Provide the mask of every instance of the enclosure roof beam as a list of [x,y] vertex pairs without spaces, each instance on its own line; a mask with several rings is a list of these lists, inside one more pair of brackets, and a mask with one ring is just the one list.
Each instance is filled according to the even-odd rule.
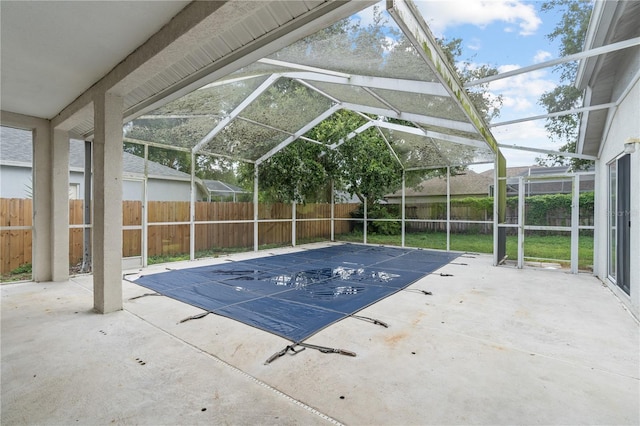
[[502,79],[522,74],[568,62],[575,61],[615,51],[635,46],[640,45],[640,37],[626,40],[592,49],[587,50],[574,54],[542,62],[502,73],[497,74],[483,78],[467,82],[463,87],[469,87],[483,84]]
[[304,80],[299,79],[295,79],[293,80],[316,92],[336,103],[340,103],[342,102],[338,99],[328,94],[324,91],[311,84]]
[[255,90],[248,96],[226,117],[219,122],[193,149],[193,153],[197,153],[201,148],[207,144],[235,118],[244,110],[258,97],[267,90],[274,83],[281,77],[275,74],[268,78]]
[[126,137],[124,137],[123,140],[125,142],[141,145],[145,145],[163,149],[167,149],[179,151],[184,152],[191,152],[191,149],[183,147],[175,146],[171,146],[166,144],[154,142],[147,141]]
[[495,152],[499,152],[498,144],[486,123],[474,106],[469,96],[461,84],[456,71],[452,68],[417,8],[413,3],[400,0],[387,0],[387,10],[419,54],[432,69],[451,98],[461,109],[482,136],[486,144]]
[[488,147],[483,141],[452,135],[426,130],[421,128],[417,128],[381,121],[375,121],[374,125],[379,127],[420,136],[436,139],[483,149]]
[[142,115],[135,120],[152,119],[182,119],[205,118],[220,118],[221,116],[217,114],[155,114],[151,115]]
[[329,117],[342,107],[339,105],[334,105],[328,109],[283,141],[275,147],[270,150],[256,161],[255,164],[259,165],[303,135]]
[[585,107],[576,108],[568,110],[545,114],[533,116],[517,119],[494,123],[490,124],[489,127],[496,127],[509,125],[524,122],[550,118],[567,115],[579,113],[596,110],[606,109],[611,108],[617,106],[616,102],[609,103]]
[[376,129],[384,141],[387,147],[390,151],[403,170],[404,170],[404,165],[402,162],[386,137],[379,127],[376,127]]
[[556,151],[531,147],[526,147],[517,145],[499,144],[499,147],[503,149],[510,149],[527,151],[540,153],[544,154],[561,156],[571,158],[575,158],[594,161],[598,159],[594,156],[574,153],[568,152]]
[[316,67],[308,66],[300,64],[267,58],[264,58],[257,61],[257,62],[269,65],[278,66],[287,69],[293,69],[301,71],[304,71],[321,74],[349,79],[352,76],[349,74],[325,69]]
[[398,115],[400,115],[401,111],[392,105],[387,101],[376,93],[371,89],[367,87],[364,87],[363,90],[369,94],[388,108],[393,111]]
[[[448,156],[447,156],[443,154],[441,149],[433,142],[433,139],[429,139],[431,145],[437,152],[440,157],[444,159],[449,163],[451,162]],[[418,123],[412,123],[418,128],[422,129],[423,131],[427,131],[427,129],[425,129]]]
[[373,107],[345,102],[341,104],[346,109],[367,114],[373,114],[379,116],[387,116],[385,117],[400,119],[412,122],[416,122],[425,125],[429,125],[476,134],[478,133],[476,129],[471,123],[423,115],[414,113],[402,112],[398,114],[394,111],[381,108]]
[[284,77],[302,80],[370,88],[373,89],[382,89],[400,92],[418,93],[432,96],[451,97],[446,89],[439,82],[432,82],[381,77],[354,75],[348,77],[342,77],[323,74],[312,72],[285,72],[281,74]]
[[337,142],[329,146],[329,148],[334,149],[336,149],[347,141],[353,138],[359,134],[374,126],[374,121],[368,121],[368,122],[364,124],[352,132],[348,134],[345,138],[341,139]]
[[248,159],[231,156],[223,154],[215,153],[208,151],[204,150],[200,150],[197,154],[210,156],[217,157],[225,159],[232,161],[241,161],[246,163],[253,164],[255,163],[255,161]]

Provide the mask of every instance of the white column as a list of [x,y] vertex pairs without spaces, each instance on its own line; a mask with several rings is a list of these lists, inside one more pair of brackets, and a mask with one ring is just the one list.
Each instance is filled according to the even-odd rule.
[[144,170],[143,193],[143,201],[142,207],[143,211],[142,220],[142,263],[143,267],[148,267],[148,215],[149,217],[148,210],[148,149],[149,147],[146,143],[144,146]]
[[450,252],[450,232],[451,226],[450,222],[451,218],[451,210],[450,205],[451,201],[450,196],[450,166],[447,166],[446,173],[447,173],[446,180],[446,201],[447,205],[446,214],[446,250]]
[[571,268],[571,273],[577,274],[579,269],[579,214],[580,210],[579,206],[580,188],[580,175],[574,175],[572,179],[571,227],[571,244],[570,248]]
[[254,221],[253,225],[254,229],[254,251],[257,252],[259,245],[259,234],[258,236],[259,229],[259,225],[258,221],[259,217],[258,211],[259,205],[258,200],[259,202],[258,195],[259,183],[258,178],[259,174],[258,173],[258,164],[254,164],[254,190],[253,199],[254,217]]
[[364,199],[364,203],[363,224],[363,243],[367,245],[367,236],[368,222],[367,224],[368,214],[367,197],[363,197]]
[[401,247],[405,248],[405,230],[406,228],[405,223],[406,217],[405,213],[406,205],[406,175],[404,169],[402,172],[402,186],[401,209]]
[[52,280],[52,234],[51,229],[54,212],[52,206],[51,184],[53,162],[51,161],[52,147],[51,132],[48,126],[39,125],[33,129],[33,175],[32,179],[33,199],[33,237],[32,248],[33,279],[37,282],[48,281]]
[[296,225],[297,227],[296,218],[296,208],[297,204],[295,200],[292,203],[292,225],[291,234],[292,246],[295,247],[296,245]]
[[52,166],[51,193],[52,210],[51,221],[52,278],[53,281],[66,281],[69,277],[69,136],[67,131],[52,129],[52,153],[51,158]]
[[332,242],[335,241],[335,197],[334,182],[332,178],[331,183],[331,220],[330,235],[330,239]]
[[122,309],[122,173],[123,142],[122,123],[123,102],[121,97],[106,93],[97,95],[94,99],[94,122],[95,128],[94,141],[94,244],[93,272],[94,276],[94,308],[101,313],[108,313]]
[[518,186],[518,237],[517,264],[517,268],[522,269],[524,266],[524,254],[525,224],[525,195],[524,180],[522,176],[520,176]]
[[195,231],[195,215],[196,217],[195,208],[196,193],[195,176],[195,165],[196,157],[194,153],[192,152],[190,157],[191,161],[190,184],[190,246],[190,260],[195,260]]

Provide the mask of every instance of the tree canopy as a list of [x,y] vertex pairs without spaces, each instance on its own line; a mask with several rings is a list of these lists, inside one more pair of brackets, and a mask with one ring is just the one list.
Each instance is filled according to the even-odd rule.
[[[562,10],[562,18],[553,30],[546,36],[550,41],[560,40],[560,56],[566,56],[580,52],[583,48],[592,8],[592,2],[588,0],[547,0],[541,4],[541,11],[546,12],[558,9]],[[576,108],[580,105],[582,98],[582,92],[574,86],[578,66],[577,62],[567,62],[558,66],[554,69],[560,73],[560,85],[540,97],[539,102],[550,113],[560,112]],[[558,151],[569,152],[575,152],[577,145],[580,114],[568,114],[547,119],[545,127],[550,138],[561,145]],[[570,165],[572,170],[580,170],[590,167],[592,161],[565,157],[559,155],[549,155],[537,158],[539,165],[551,166],[556,165]]]
[[[381,118],[344,110],[339,110],[258,166],[260,196],[264,201],[301,202],[328,201],[331,182],[335,188],[372,204],[400,188],[403,175],[403,167],[396,152],[405,152],[407,147],[394,146],[377,128],[371,128],[354,135],[354,131],[369,120]],[[316,117],[329,108],[331,101],[293,79],[279,79],[245,109],[238,118],[216,135],[204,148],[203,155],[196,156],[196,175],[205,178],[232,178],[246,189],[253,190],[254,165],[233,160],[239,158],[259,160],[259,153],[271,149],[283,140],[281,132],[269,128],[269,123],[278,123],[277,127],[292,134],[308,122],[308,117]],[[302,63],[312,66],[323,66],[322,61],[330,60],[340,70],[374,76],[394,75],[398,78],[417,79],[429,71],[402,32],[388,25],[384,14],[375,7],[372,23],[365,26],[356,21],[345,19],[274,54],[272,59]],[[155,112],[158,116],[136,120],[127,130],[127,137],[187,148],[192,147],[264,80],[248,79],[231,83],[226,90],[203,88],[165,106]],[[496,74],[498,69],[488,66],[474,67],[470,60],[459,61],[462,39],[439,40],[452,65],[458,70],[462,82]],[[476,108],[487,122],[499,114],[502,98],[490,96],[486,85],[474,87],[469,95]],[[150,149],[149,159],[188,173],[191,166],[190,153]],[[432,96],[428,101],[431,109],[438,111],[442,118],[450,117],[448,110],[456,106],[445,97]],[[417,186],[425,177],[443,174],[442,170],[415,171],[405,173],[408,186]],[[442,156],[443,149],[435,145],[431,148],[410,152],[414,157],[436,155]],[[436,131],[440,130],[426,125],[387,119],[391,122]],[[125,149],[139,155],[140,147],[133,144],[126,144]],[[225,153],[229,158],[208,156],[208,152]],[[448,154],[463,158],[453,149],[448,149]],[[426,100],[416,95],[415,103],[422,104]],[[357,63],[357,69],[349,69]]]

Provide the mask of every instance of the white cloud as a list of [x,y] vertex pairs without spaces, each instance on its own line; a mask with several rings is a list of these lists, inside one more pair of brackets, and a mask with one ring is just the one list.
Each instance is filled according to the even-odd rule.
[[532,121],[528,121],[505,126],[501,126],[492,128],[492,132],[499,143],[513,145],[528,146],[545,149],[549,149],[554,145],[548,138],[546,130],[544,127],[544,120],[536,120]]
[[[492,132],[496,139],[500,144],[551,150],[557,149],[553,142],[550,141],[544,128],[544,120],[538,120],[514,124],[512,125],[493,128]],[[500,148],[507,160],[507,167],[536,165],[536,157],[544,157],[545,154],[517,149]]]
[[[544,112],[542,107],[537,104],[540,96],[556,87],[556,82],[551,77],[546,70],[539,70],[491,82],[488,86],[490,92],[495,95],[503,95],[503,108],[501,109],[502,115],[495,121],[503,121],[540,114]],[[517,65],[504,65],[497,67],[500,73],[519,68],[521,67]]]
[[482,47],[482,43],[480,39],[476,38],[472,38],[467,44],[467,48],[471,50],[476,51],[480,50]]
[[483,27],[496,22],[506,23],[505,31],[510,31],[517,25],[519,35],[529,35],[534,34],[542,23],[533,5],[523,3],[519,0],[462,0],[442,1],[420,0],[415,2],[434,33],[441,36],[448,27],[464,24],[470,24]]
[[542,50],[538,50],[535,55],[533,59],[534,63],[538,63],[543,62],[551,58],[553,56],[550,52]]

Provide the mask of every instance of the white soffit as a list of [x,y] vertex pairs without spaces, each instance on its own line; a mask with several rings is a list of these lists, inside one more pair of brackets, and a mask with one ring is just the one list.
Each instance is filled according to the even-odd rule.
[[2,0],[0,4],[1,24],[1,110],[44,118],[51,118],[110,71],[115,66],[167,23],[190,2],[183,1],[8,1]]

